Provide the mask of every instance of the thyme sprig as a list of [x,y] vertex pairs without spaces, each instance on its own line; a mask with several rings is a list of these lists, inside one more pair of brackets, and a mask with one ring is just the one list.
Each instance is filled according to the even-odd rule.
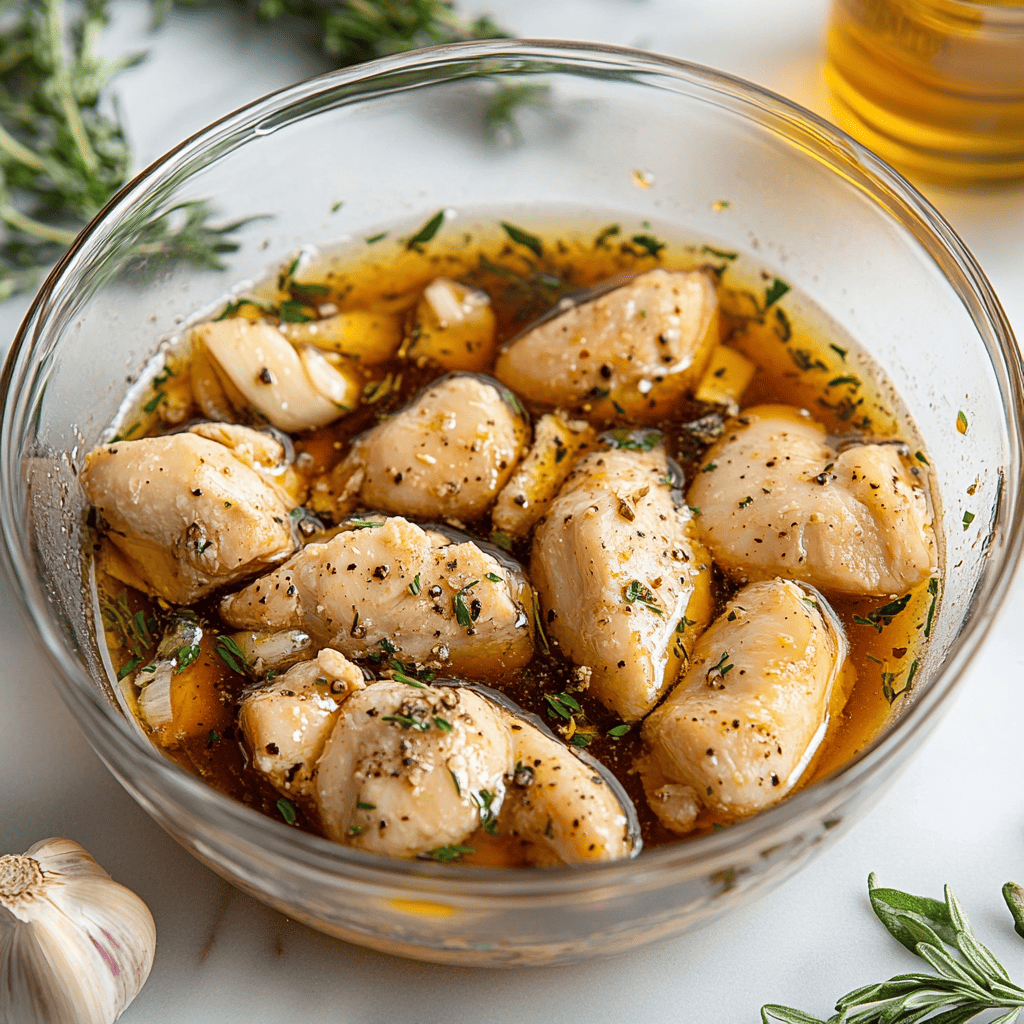
[[[927,963],[935,973],[917,972],[895,976],[884,982],[859,988],[842,997],[836,1004],[837,1013],[825,1021],[797,1009],[776,1005],[763,1005],[761,1012],[762,1024],[913,1024],[917,1022],[961,1024],[988,1010],[1005,1010],[991,1024],[1013,1024],[1024,1005],[1024,989],[1015,984],[991,952],[978,941],[960,904],[947,884],[944,902],[878,886],[873,872],[867,881],[872,910],[892,936]],[[1020,887],[1008,882],[1003,891],[1016,926],[1020,926],[1024,911],[1013,899],[1019,899]]]

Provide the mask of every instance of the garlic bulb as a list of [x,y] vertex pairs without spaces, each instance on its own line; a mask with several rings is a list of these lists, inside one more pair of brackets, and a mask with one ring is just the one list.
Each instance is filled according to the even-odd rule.
[[68,839],[54,838],[37,843],[23,855],[0,856],[0,1024],[112,1024],[138,993],[151,971],[157,937],[152,916],[140,897],[114,881],[80,845]]

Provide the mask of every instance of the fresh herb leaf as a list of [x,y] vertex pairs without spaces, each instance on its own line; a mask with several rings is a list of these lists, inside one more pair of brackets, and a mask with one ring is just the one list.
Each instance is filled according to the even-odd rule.
[[968,529],[975,519],[975,514],[969,511],[965,511],[962,520],[964,532]]
[[631,237],[631,241],[636,245],[643,249],[646,254],[656,259],[660,259],[660,253],[667,246],[656,238],[649,234],[638,234]]
[[607,243],[609,239],[621,233],[621,227],[617,224],[611,224],[603,229],[596,237],[594,243],[594,249],[607,248]]
[[[961,1024],[990,1009],[1007,1011],[995,1019],[1002,1024],[1012,1023],[1024,1005],[1024,990],[1012,982],[1004,968],[976,937],[960,903],[947,885],[943,902],[891,889],[879,888],[874,873],[868,879],[869,897],[876,916],[895,939],[933,968],[934,974],[919,972],[895,976],[884,982],[859,988],[840,998],[836,1004],[837,1015],[829,1019],[829,1024],[848,1021],[860,1024],[910,1024],[927,1019],[938,1024]],[[824,1024],[817,1018],[785,1006],[767,1005],[761,1008],[762,1021],[789,1024]]]
[[444,222],[446,212],[442,209],[426,222],[406,243],[406,250],[422,252],[424,245],[433,239]]
[[356,521],[351,521],[346,524],[350,529],[355,530],[379,528],[385,525],[383,521],[374,521],[354,520]]
[[136,669],[142,660],[140,656],[133,656],[118,670],[117,675],[118,682],[122,680]]
[[190,646],[184,646],[180,648],[177,653],[178,665],[177,663],[176,673],[181,673],[195,662],[200,655],[201,651],[200,645],[197,643]]
[[765,311],[777,302],[786,294],[791,290],[790,286],[776,277],[771,285],[766,288],[764,306]]
[[925,465],[931,466],[929,461],[922,451],[918,450],[920,451],[915,452],[915,458],[920,462]]
[[516,226],[501,220],[500,225],[509,237],[515,242],[526,247],[540,259],[543,255],[543,250],[541,240],[536,236],[531,234]]
[[460,592],[454,595],[453,600],[453,607],[455,612],[457,623],[464,628],[468,629],[472,627],[473,620],[470,611],[465,602],[464,595]]
[[433,720],[435,727],[444,733],[450,733],[453,727],[448,720],[440,716],[435,716]]
[[504,582],[503,578],[492,572],[488,572],[485,574],[485,578],[494,583],[502,583]]
[[848,350],[837,345],[832,342],[829,347],[839,355],[841,359],[845,362],[846,356],[848,354]]
[[412,582],[408,586],[409,593],[414,596],[418,596],[421,591],[420,574],[417,573]]
[[632,725],[628,723],[624,723],[608,729],[608,735],[616,739],[622,738],[624,736],[631,730]]
[[297,817],[296,811],[294,805],[288,800],[282,797],[276,801],[276,806],[284,821],[290,825],[295,824]]
[[637,580],[631,580],[624,590],[625,600],[629,603],[638,603],[648,608],[660,616],[664,614],[662,609],[658,606],[653,591]]
[[419,858],[433,860],[445,864],[455,861],[466,855],[474,854],[476,850],[473,846],[458,844],[448,844],[418,855]]
[[279,315],[282,321],[288,323],[301,323],[312,322],[315,318],[311,313],[307,304],[303,302],[292,300],[285,300],[280,303],[279,310]]
[[708,253],[719,258],[733,261],[739,256],[738,252],[721,250],[708,245],[701,245],[700,253]]
[[931,598],[924,628],[924,635],[926,639],[930,637],[937,600],[938,590],[938,579],[929,579],[928,592]]
[[912,595],[907,594],[884,605],[868,613],[866,618],[858,615],[853,615],[853,621],[858,624],[871,626],[876,629],[876,632],[881,633],[883,627],[891,624],[893,618],[905,609]]
[[365,802],[360,799],[357,799],[356,808],[362,810],[376,810],[376,805],[371,803]]
[[957,415],[956,422],[956,428],[959,433],[966,434],[968,427],[968,421],[964,412],[960,410]]
[[1024,887],[1016,883],[1008,882],[1001,888],[1004,899],[1014,921],[1014,927],[1017,934],[1024,938]]
[[366,237],[364,241],[366,244],[371,245],[380,241],[387,237],[388,233],[386,230]]
[[241,675],[246,675],[245,658],[234,639],[228,635],[219,635],[216,641],[215,651],[224,663],[233,671]]

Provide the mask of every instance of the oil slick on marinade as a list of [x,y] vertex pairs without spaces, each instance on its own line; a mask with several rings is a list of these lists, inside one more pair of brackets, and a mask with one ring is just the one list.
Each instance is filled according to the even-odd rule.
[[[829,550],[813,506],[772,525],[774,562],[750,517],[758,504],[781,516],[817,489],[852,513],[850,531],[864,531],[873,494],[886,483],[918,530],[929,519],[928,464],[907,420],[865,356],[776,277],[751,273],[735,255],[707,245],[663,245],[647,226],[552,227],[536,234],[507,223],[457,232],[432,217],[433,231],[371,236],[364,250],[298,257],[158,355],[150,380],[127,399],[110,445],[89,458],[99,530],[94,566],[107,640],[128,702],[163,751],[220,790],[285,821],[368,850],[471,864],[548,864],[633,855],[640,845],[624,810],[632,799],[648,847],[723,826],[840,766],[871,741],[911,686],[939,597],[934,539],[924,536],[907,571],[890,578],[868,566],[871,583],[831,586],[830,569],[787,572],[784,559]],[[139,538],[116,547],[104,530],[132,531],[109,467],[126,441],[167,433],[191,447],[190,497],[173,523],[137,507]],[[758,671],[806,690],[822,725],[776,729],[793,694],[780,684],[775,726],[742,711],[742,689]],[[809,461],[791,480],[774,466],[786,454],[736,440],[781,405],[792,407]],[[760,654],[764,638],[737,632],[735,621],[778,594],[803,611],[801,628],[769,627],[770,643],[800,650]],[[406,796],[383,785],[389,771],[433,795],[447,826],[399,813]],[[454,672],[499,688],[526,716],[440,688],[433,681]],[[263,516],[264,541],[248,547],[229,542],[246,517]],[[583,811],[603,773],[614,797],[597,818]],[[770,764],[715,771],[753,743]],[[161,458],[134,452],[137,494]],[[825,590],[770,589],[779,572]],[[542,783],[571,775],[564,797],[544,799]],[[350,590],[323,590],[324,577],[352,573]],[[672,740],[688,717],[702,722],[686,740]],[[466,756],[465,729],[479,731],[479,752]],[[731,681],[730,711],[710,707]],[[715,479],[734,461],[745,470],[736,480]],[[791,680],[803,658],[810,666],[807,686]],[[532,714],[545,721],[562,742],[535,730]],[[575,338],[574,351],[557,350],[559,337]],[[249,430],[269,423],[293,436]],[[588,770],[572,751],[597,758]]]

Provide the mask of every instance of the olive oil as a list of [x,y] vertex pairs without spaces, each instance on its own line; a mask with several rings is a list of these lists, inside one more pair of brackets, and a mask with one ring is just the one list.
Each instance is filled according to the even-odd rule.
[[[720,300],[722,340],[758,364],[758,371],[742,403],[778,402],[806,407],[837,437],[912,437],[912,429],[880,376],[851,340],[808,313],[806,303],[783,281],[747,266],[737,254],[698,244],[663,244],[645,224],[631,232],[616,224],[583,229],[554,224],[537,234],[480,224],[465,233],[457,247],[419,247],[375,237],[359,250],[317,255],[302,267],[298,295],[315,282],[320,301],[337,310],[411,311],[426,284],[441,274],[487,291],[497,319],[499,344],[512,338],[563,297],[622,275],[661,265],[684,269],[703,267],[716,281]],[[835,602],[850,641],[851,655],[843,678],[849,697],[841,714],[835,717],[805,780],[816,779],[841,766],[872,741],[909,691],[939,593],[936,582],[894,599]],[[179,764],[228,795],[298,827],[318,832],[316,807],[286,800],[252,769],[235,721],[237,704],[248,680],[225,664],[212,639],[222,630],[213,600],[192,609],[207,630],[195,661],[174,677],[175,706],[192,725],[153,738]],[[636,805],[646,846],[678,841],[647,806],[636,764],[642,753],[639,723],[625,725],[587,693],[585,675],[560,655],[556,645],[540,644],[533,662],[501,688],[524,709],[542,718],[572,746],[584,748],[615,773]],[[293,438],[297,470],[312,481],[341,462],[353,437],[397,410],[443,370],[398,356],[390,363],[364,367],[364,403],[331,425]],[[97,587],[113,661],[127,684],[131,670],[152,659],[165,609],[105,574],[111,550],[100,543],[95,561]],[[120,433],[133,438],[176,428],[189,414],[189,354],[185,344],[165,354],[150,382],[129,402]],[[722,415],[722,408],[687,399],[660,425],[668,451],[692,480],[709,442],[689,424]],[[518,850],[481,830],[467,841],[477,851],[462,862],[512,866],[522,863]],[[249,294],[265,306],[283,301],[279,276]],[[720,609],[737,588],[715,571],[715,595]],[[488,516],[465,527],[482,540],[491,539]],[[563,693],[582,709],[567,716],[552,710]],[[711,812],[702,813],[695,835],[722,826]],[[528,565],[529,542],[514,544],[512,553]],[[259,307],[234,304],[242,315],[263,315]],[[127,704],[132,704],[137,689],[127,686]],[[605,428],[631,426],[622,417]],[[919,451],[922,478],[928,461]]]
[[834,0],[827,46],[826,78],[840,125],[898,168],[930,179],[952,183],[1024,177],[1024,4],[1017,0]]

